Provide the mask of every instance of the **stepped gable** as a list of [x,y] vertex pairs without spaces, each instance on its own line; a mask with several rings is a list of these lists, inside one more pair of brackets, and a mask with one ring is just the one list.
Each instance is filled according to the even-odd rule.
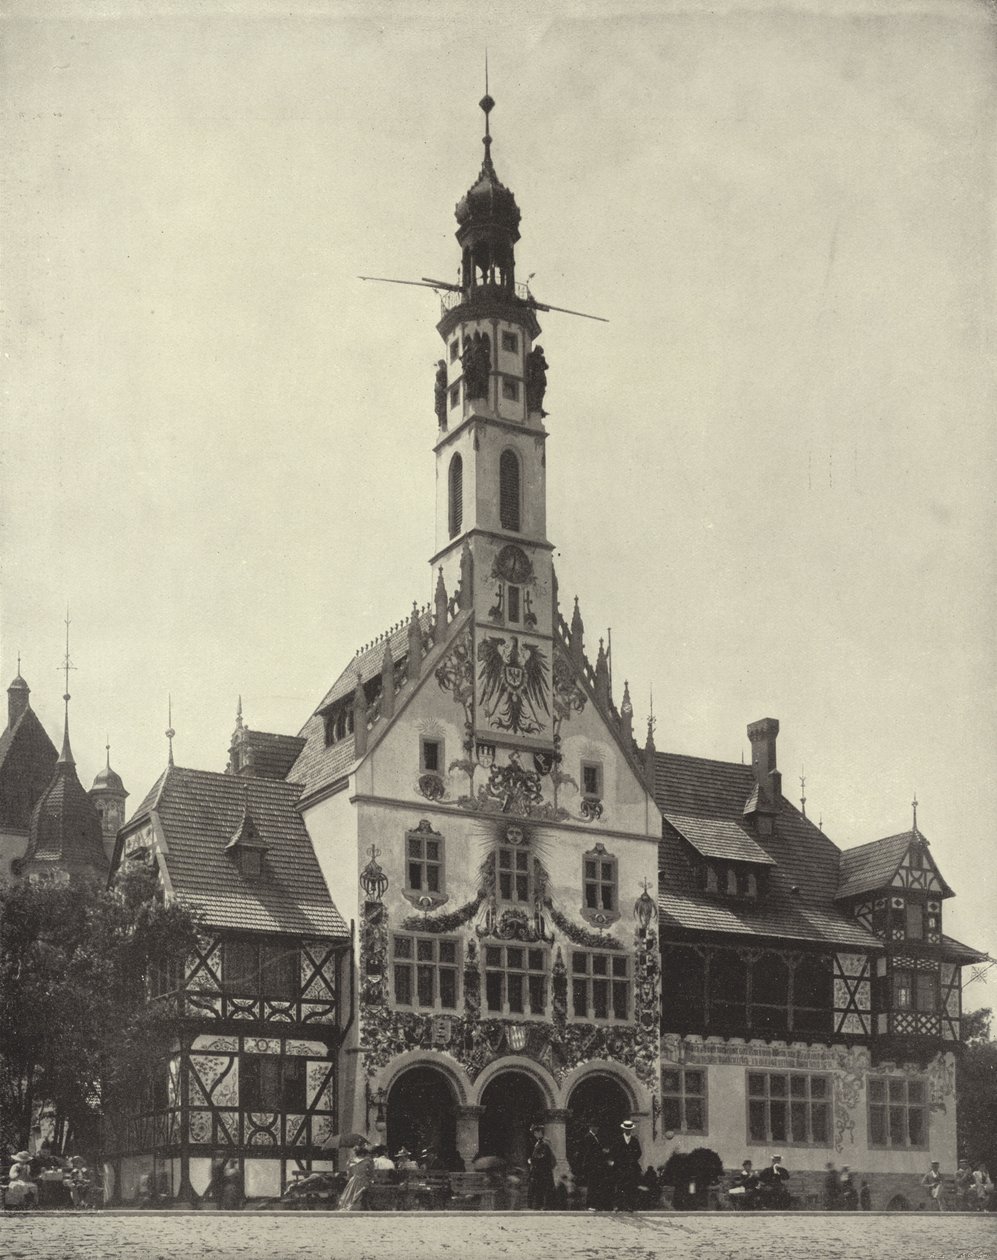
[[44,790],[50,784],[58,756],[56,748],[31,707],[25,707],[0,735],[0,827],[27,831],[33,809]]
[[[876,937],[835,907],[840,850],[783,797],[780,801],[772,836],[762,836],[744,823],[744,805],[756,784],[752,766],[668,753],[655,753],[655,799],[665,818],[659,850],[659,909],[663,935],[669,930],[728,933],[792,939],[877,950],[883,947]],[[724,898],[701,890],[694,864],[680,835],[689,833],[730,860],[751,861],[768,866],[768,892],[757,901]],[[736,855],[761,850],[752,858]],[[669,815],[674,815],[679,827],[668,822]]]
[[[341,702],[352,697],[356,693],[358,675],[363,679],[368,706],[374,706],[380,696],[385,643],[389,643],[397,677],[405,674],[408,659],[409,621],[404,621],[398,629],[377,639],[350,660],[299,733],[304,745],[288,776],[290,780],[303,785],[307,794],[325,787],[346,775],[356,760],[352,734],[330,744],[326,743],[326,714]],[[419,615],[420,632],[424,641],[432,631],[433,615],[427,610]]]
[[[211,927],[300,935],[346,938],[349,932],[331,897],[297,807],[302,787],[276,779],[237,776],[170,766],[146,797],[128,826],[155,812],[165,840],[165,852],[159,853],[177,898],[200,909]],[[226,850],[242,823],[248,807],[266,855],[261,876],[245,876]]]
[[[844,851],[840,855],[838,898],[844,899],[890,886],[900,865],[913,844],[928,845],[921,831],[915,828],[909,831],[863,844]],[[954,895],[935,867],[935,871],[944,889],[942,896],[946,897]]]

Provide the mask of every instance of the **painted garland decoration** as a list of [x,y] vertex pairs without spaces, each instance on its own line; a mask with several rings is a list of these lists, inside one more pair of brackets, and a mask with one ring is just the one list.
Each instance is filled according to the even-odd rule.
[[477,913],[486,893],[480,889],[473,899],[457,909],[446,914],[428,915],[411,915],[402,921],[401,928],[406,931],[415,931],[431,933],[441,933],[450,932],[468,923]]
[[593,932],[571,922],[548,898],[545,904],[555,925],[561,930],[570,941],[579,946],[603,950],[618,950],[623,947],[614,937],[605,934]]

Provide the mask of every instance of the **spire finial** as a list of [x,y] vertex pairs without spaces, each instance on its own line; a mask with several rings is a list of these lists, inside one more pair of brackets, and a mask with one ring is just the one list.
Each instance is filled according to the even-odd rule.
[[918,803],[916,795],[916,788],[915,790],[912,802],[913,820],[913,829],[916,833],[918,829],[917,822],[917,813]]
[[66,647],[63,663],[59,668],[65,675],[64,710],[64,737],[62,750],[58,761],[74,765],[69,739],[68,716],[68,707],[71,697],[69,691],[69,671],[77,668],[71,663],[70,652],[69,627],[71,623],[69,613],[69,606],[67,602],[65,623],[66,629]]
[[109,734],[106,733],[106,741],[105,747],[107,756],[106,757],[106,767],[109,771],[110,769],[109,751],[110,752]]
[[17,676],[20,677],[21,671],[21,655],[20,650],[18,650],[17,657]]
[[806,817],[806,812],[805,808],[806,804],[805,787],[805,766],[801,765],[801,774],[800,778],[801,790],[801,808],[804,819]]
[[236,728],[240,730],[243,728],[243,723],[242,700],[241,694],[238,695],[237,704]]
[[175,733],[172,722],[172,701],[171,692],[168,695],[168,727],[165,733],[169,743],[168,764],[170,767],[174,767],[173,740]]
[[484,167],[491,172],[491,164],[490,149],[491,143],[489,114],[495,105],[494,99],[490,96],[488,86],[488,58],[486,47],[485,54],[485,94],[479,103],[480,107],[485,115],[485,134],[483,138],[484,152]]

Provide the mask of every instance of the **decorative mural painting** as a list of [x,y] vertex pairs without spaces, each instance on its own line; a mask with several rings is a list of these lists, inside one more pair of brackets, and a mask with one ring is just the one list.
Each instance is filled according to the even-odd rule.
[[544,800],[540,772],[536,769],[529,769],[522,765],[519,753],[512,751],[506,764],[491,766],[487,782],[479,785],[477,793],[460,797],[456,803],[462,808],[474,812],[512,815],[518,817],[552,821],[568,819],[569,813],[553,803]]
[[480,639],[477,649],[477,693],[479,726],[492,732],[518,736],[541,736],[550,729],[550,659],[546,644],[516,635],[503,636],[485,635]]

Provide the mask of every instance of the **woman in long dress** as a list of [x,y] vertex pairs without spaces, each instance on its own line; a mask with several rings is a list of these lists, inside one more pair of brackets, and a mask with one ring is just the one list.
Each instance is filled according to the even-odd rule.
[[338,1210],[343,1211],[360,1210],[364,1205],[364,1197],[374,1178],[374,1163],[370,1148],[365,1144],[357,1146],[347,1166],[348,1181],[339,1199]]

